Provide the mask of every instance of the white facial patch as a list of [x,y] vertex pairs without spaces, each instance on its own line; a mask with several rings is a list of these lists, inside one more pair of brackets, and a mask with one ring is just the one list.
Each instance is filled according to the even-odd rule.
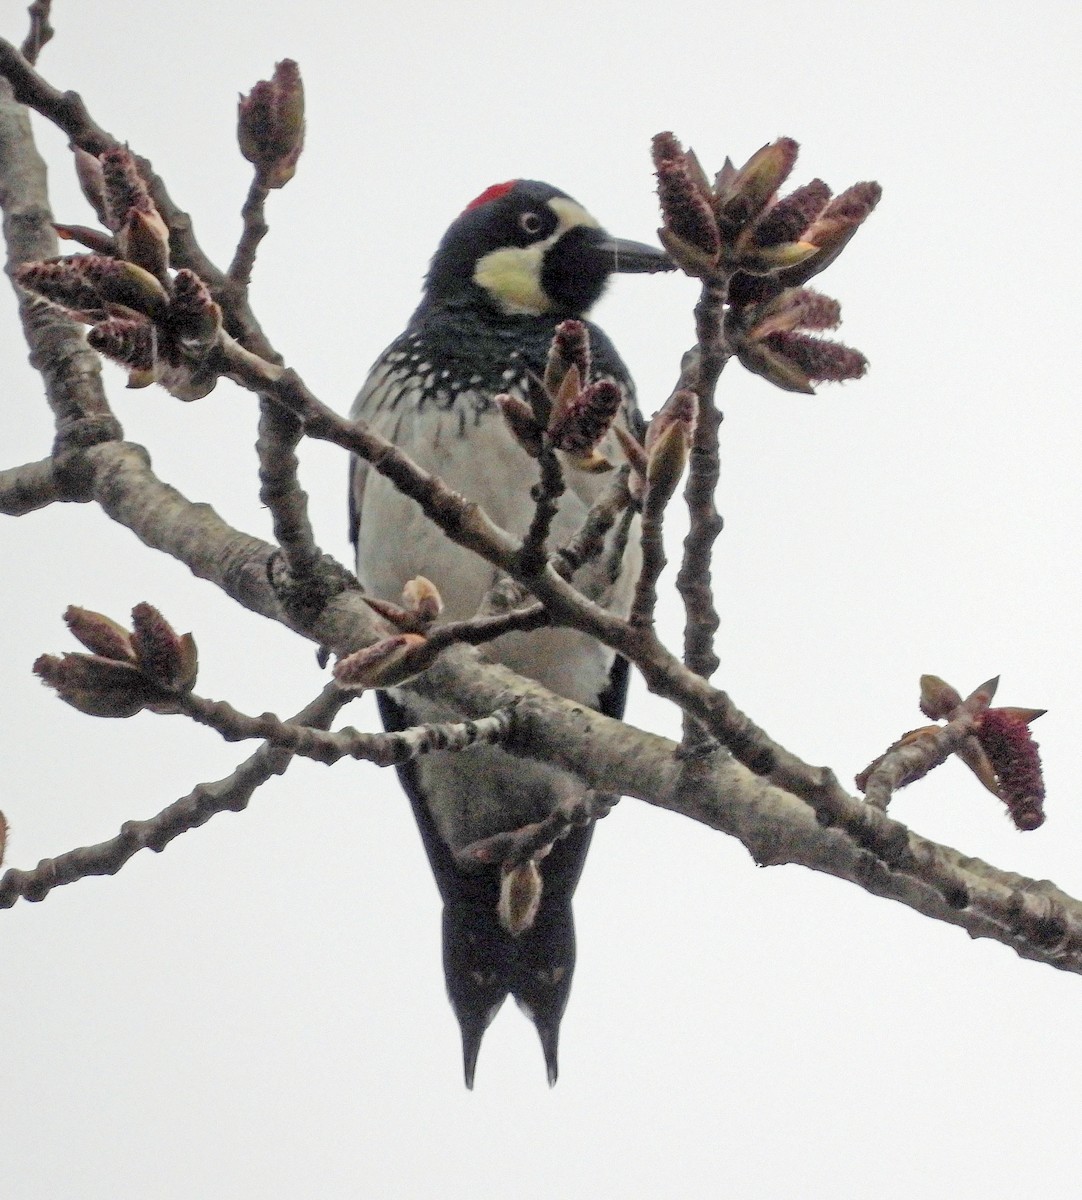
[[541,286],[541,272],[545,254],[565,233],[576,227],[599,228],[599,222],[577,203],[565,197],[556,197],[546,202],[557,217],[557,227],[549,237],[524,247],[502,247],[478,259],[472,279],[487,292],[505,313],[509,314],[540,315],[550,310],[553,304]]

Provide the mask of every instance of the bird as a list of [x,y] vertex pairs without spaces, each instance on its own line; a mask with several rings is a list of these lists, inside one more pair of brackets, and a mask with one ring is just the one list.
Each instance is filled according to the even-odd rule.
[[[611,237],[585,209],[562,190],[536,180],[517,179],[489,186],[452,222],[431,259],[419,305],[402,333],[375,362],[351,410],[351,419],[365,422],[519,538],[530,524],[539,469],[510,431],[494,398],[501,393],[525,399],[536,393],[556,326],[567,320],[583,321],[589,336],[592,377],[612,379],[623,394],[617,421],[641,438],[642,424],[630,375],[606,334],[584,318],[614,274],[672,269],[660,247]],[[540,1038],[549,1085],[557,1082],[559,1029],[571,988],[576,949],[571,903],[593,835],[593,822],[574,827],[530,867],[541,892],[536,914],[516,928],[501,909],[501,870],[463,865],[456,853],[473,842],[544,819],[566,793],[568,777],[552,767],[489,746],[427,754],[398,767],[443,904],[443,963],[448,996],[460,1027],[465,1085],[472,1090],[482,1037],[509,993],[532,1021]],[[356,549],[357,578],[369,594],[394,603],[408,581],[420,575],[435,584],[443,603],[441,620],[473,617],[501,577],[494,567],[451,541],[366,461],[354,457],[350,472],[350,537]],[[485,647],[485,654],[572,700],[622,718],[628,685],[628,662],[586,635],[564,628],[510,633]],[[639,564],[637,537],[630,536],[617,568],[596,562],[579,571],[575,584],[615,612],[627,615]],[[608,482],[561,454],[567,487],[550,532],[553,546],[574,534]],[[384,728],[395,730],[455,716],[437,703],[391,687],[376,694]],[[619,458],[611,431],[599,449]]]

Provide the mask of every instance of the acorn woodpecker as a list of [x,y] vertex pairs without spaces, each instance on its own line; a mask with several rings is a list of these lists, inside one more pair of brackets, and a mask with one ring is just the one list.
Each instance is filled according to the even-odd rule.
[[[492,186],[471,202],[449,228],[431,261],[421,302],[403,334],[377,360],[351,411],[482,508],[505,530],[522,537],[533,513],[537,466],[513,437],[493,397],[503,392],[527,399],[543,373],[554,329],[563,319],[581,318],[599,297],[612,273],[671,269],[661,249],[610,237],[582,207],[563,192],[539,181],[516,180]],[[471,1088],[483,1033],[509,993],[531,1019],[540,1035],[550,1085],[556,1081],[559,1026],[569,995],[576,952],[571,902],[591,839],[592,825],[574,828],[518,878],[540,895],[540,904],[525,920],[509,921],[500,893],[509,886],[499,867],[467,869],[454,854],[472,842],[544,819],[568,793],[569,779],[550,766],[480,746],[463,752],[429,754],[399,768],[444,906],[443,943],[446,984],[462,1033],[465,1082]],[[444,620],[472,617],[499,579],[494,567],[447,539],[410,500],[361,460],[351,464],[350,517],[359,580],[372,595],[397,602],[407,581],[420,574],[434,582],[442,596]],[[564,696],[618,717],[623,714],[628,665],[594,640],[568,629],[509,634],[484,648],[488,655]],[[637,537],[631,536],[620,562],[618,549],[581,569],[574,582],[596,601],[626,615],[639,563]],[[567,487],[551,531],[555,547],[573,535],[608,482],[561,454]],[[593,377],[615,380],[625,397],[619,420],[637,431],[641,423],[629,374],[606,335],[588,322]],[[388,730],[455,717],[455,713],[392,688],[379,694],[380,713]],[[619,462],[612,433],[599,449]]]

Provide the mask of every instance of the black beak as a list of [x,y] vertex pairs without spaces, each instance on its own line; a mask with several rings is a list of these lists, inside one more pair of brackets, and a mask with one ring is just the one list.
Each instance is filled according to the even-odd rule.
[[606,235],[593,247],[606,256],[611,271],[617,273],[652,273],[675,270],[676,265],[661,248],[625,239],[614,238]]

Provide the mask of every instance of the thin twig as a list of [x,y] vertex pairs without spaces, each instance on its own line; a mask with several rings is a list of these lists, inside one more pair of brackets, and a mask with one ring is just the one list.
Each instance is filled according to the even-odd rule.
[[538,460],[540,479],[530,492],[536,506],[531,521],[518,552],[518,564],[520,576],[528,578],[536,574],[545,566],[547,559],[547,542],[553,521],[558,512],[559,502],[565,490],[565,479],[558,457],[549,440],[545,436]]
[[28,8],[31,24],[21,48],[22,55],[31,64],[36,63],[41,50],[54,35],[55,31],[50,22],[51,8],[51,0],[34,0]]
[[608,814],[617,798],[607,794],[577,791],[557,804],[543,821],[526,825],[515,830],[502,832],[472,843],[457,851],[456,858],[464,867],[498,863],[508,868],[524,863],[567,834],[572,827],[585,825]]
[[600,555],[606,538],[619,516],[630,505],[630,493],[628,487],[630,469],[626,464],[617,471],[609,488],[593,505],[579,529],[566,544],[555,552],[550,559],[553,569],[563,578],[570,581],[579,569]]
[[227,273],[228,278],[241,288],[247,290],[249,285],[258,247],[269,229],[263,213],[269,190],[261,184],[257,178],[253,178],[247,197],[242,207],[243,231]]
[[310,574],[323,553],[315,542],[313,530],[308,515],[308,497],[298,481],[298,460],[294,452],[303,434],[301,422],[293,415],[269,399],[261,397],[257,453],[259,458],[260,498],[272,515],[275,539],[281,547],[291,574],[295,579],[302,579]]
[[628,622],[634,629],[653,628],[657,596],[657,582],[667,562],[663,537],[663,523],[664,511],[669,499],[669,495],[659,494],[648,486],[644,495],[640,537],[642,552],[642,564],[636,585]]
[[439,648],[458,643],[480,646],[511,632],[531,631],[551,624],[551,619],[543,604],[537,601],[504,613],[487,614],[456,622],[450,622],[436,627],[428,635],[429,646]]
[[399,732],[366,733],[351,727],[329,733],[295,721],[284,721],[269,712],[256,717],[244,714],[225,701],[214,701],[189,693],[178,700],[181,712],[199,723],[213,728],[227,741],[261,739],[292,754],[330,765],[345,757],[372,762],[383,767],[398,765],[419,755],[437,750],[456,751],[478,744],[495,744],[506,739],[511,729],[512,709],[499,709],[488,717],[466,722],[424,725]]
[[[716,506],[716,490],[720,475],[719,431],[722,415],[716,404],[716,385],[729,354],[723,338],[723,313],[727,290],[727,278],[716,283],[705,283],[695,311],[697,345],[688,369],[694,380],[690,383],[699,400],[699,410],[691,449],[685,495],[689,517],[689,530],[684,542],[683,558],[675,582],[685,606],[684,663],[689,669],[708,680],[719,665],[713,638],[721,622],[714,603],[711,564],[714,543],[724,524]],[[682,751],[692,756],[710,749],[711,739],[705,735],[700,723],[685,712]]]

